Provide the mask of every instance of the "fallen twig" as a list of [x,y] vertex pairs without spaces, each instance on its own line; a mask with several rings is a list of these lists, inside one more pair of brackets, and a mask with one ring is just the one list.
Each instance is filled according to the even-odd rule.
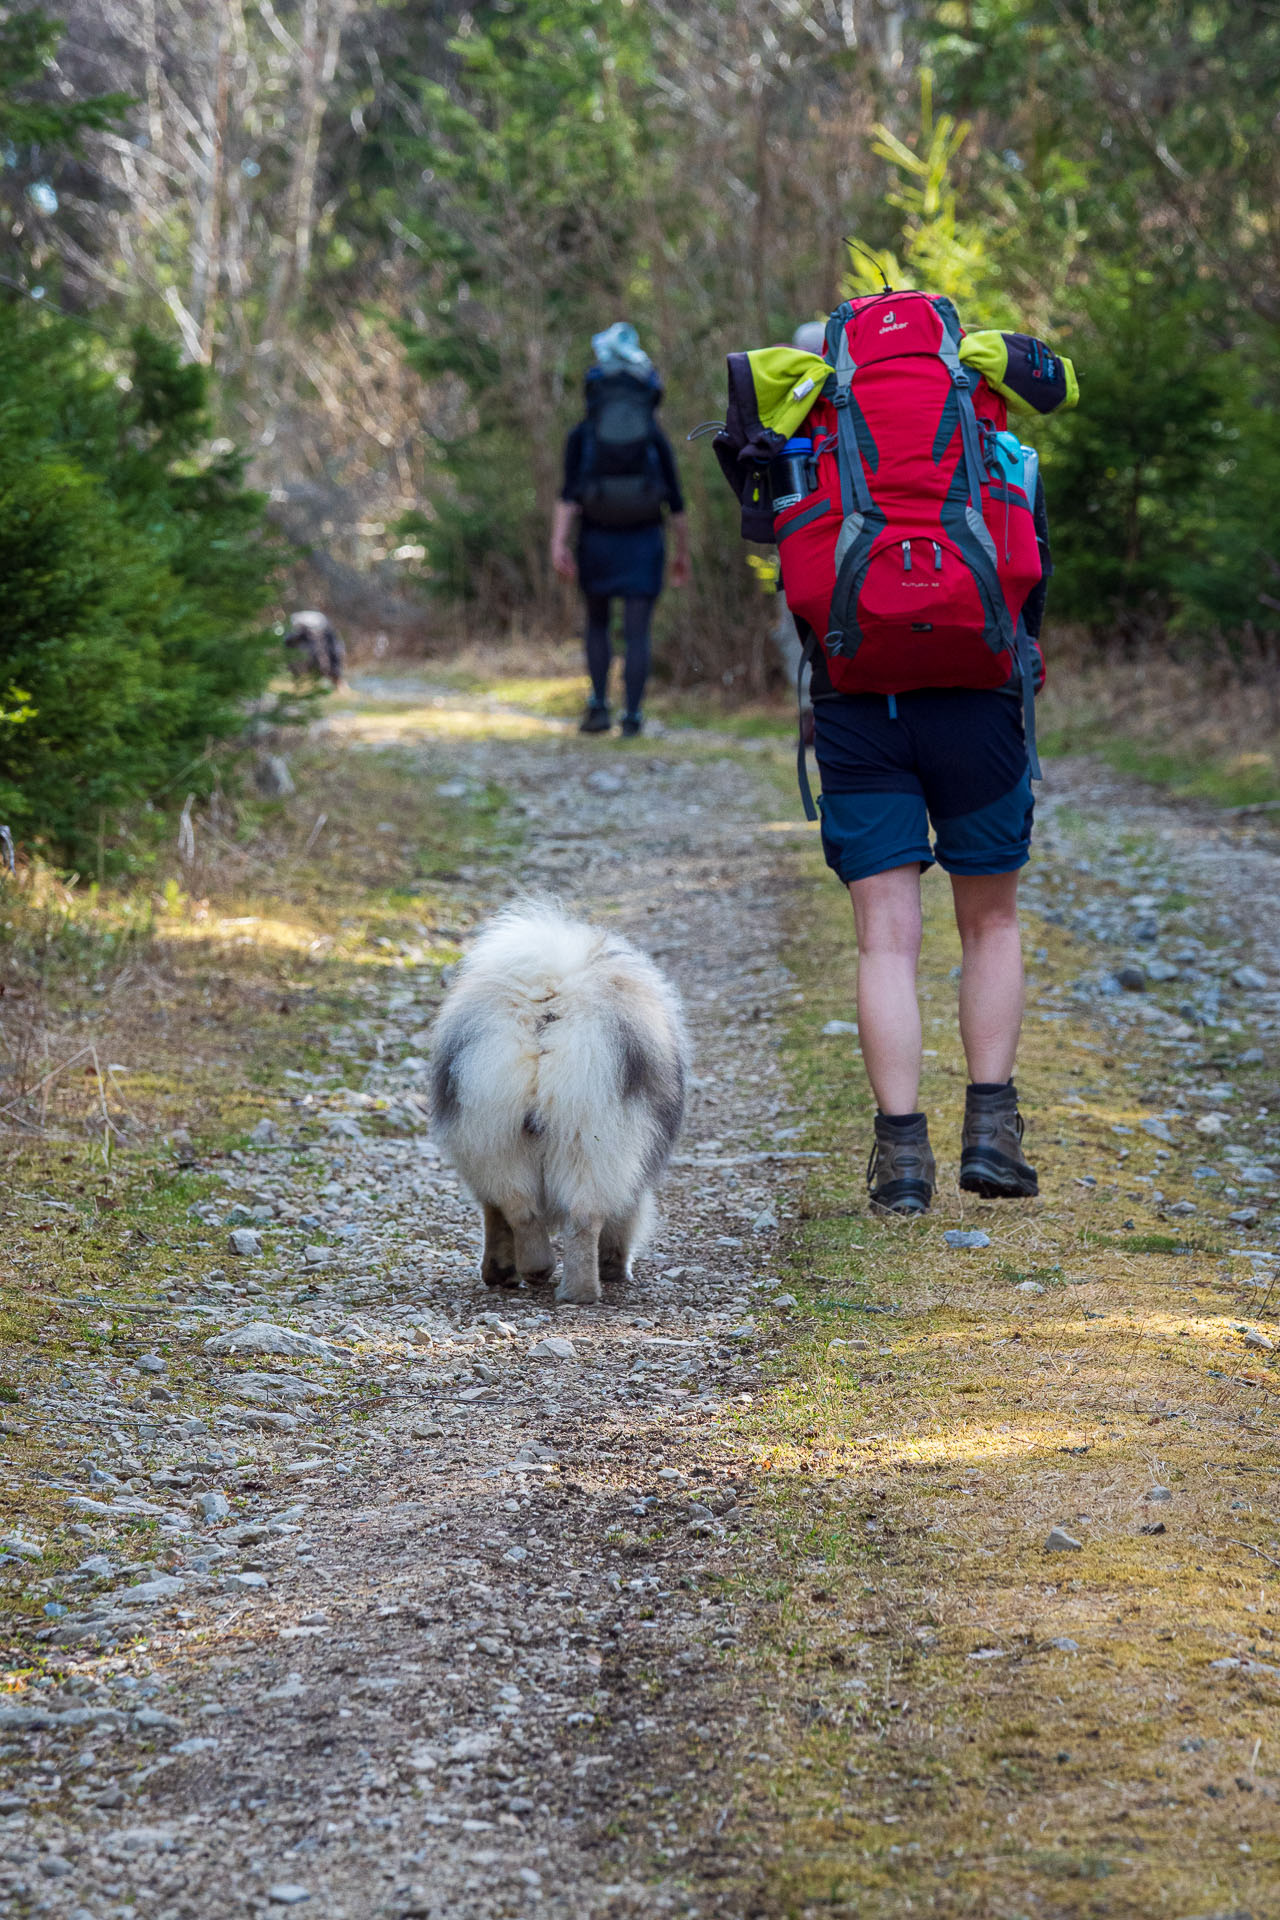
[[1236,1547],[1260,1557],[1274,1566],[1280,1569],[1280,1560],[1267,1553],[1261,1549],[1241,1541],[1221,1543],[1227,1547]]

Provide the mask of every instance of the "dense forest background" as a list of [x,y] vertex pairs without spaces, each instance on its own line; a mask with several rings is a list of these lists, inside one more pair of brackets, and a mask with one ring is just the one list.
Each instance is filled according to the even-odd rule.
[[[1131,647],[1204,646],[1274,663],[1280,618],[1280,8],[1236,0],[494,0],[462,10],[432,0],[65,0],[57,14],[0,4],[0,589],[12,614],[0,639],[0,811],[71,846],[126,797],[199,785],[203,750],[267,678],[266,624],[288,589],[323,599],[350,629],[443,646],[460,634],[541,627],[567,611],[546,562],[546,525],[594,328],[629,316],[664,371],[672,439],[722,410],[725,351],[782,338],[875,274],[849,237],[878,257],[893,281],[952,293],[968,324],[1030,326],[1077,359],[1083,404],[1042,436],[1058,567],[1050,615]],[[675,678],[759,691],[770,610],[705,442],[681,450],[694,540],[694,586],[664,601],[663,655]]]

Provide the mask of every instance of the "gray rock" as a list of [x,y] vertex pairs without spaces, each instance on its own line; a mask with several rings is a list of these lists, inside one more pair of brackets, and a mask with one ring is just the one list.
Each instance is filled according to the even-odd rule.
[[1259,1216],[1257,1208],[1251,1207],[1243,1207],[1233,1211],[1227,1216],[1231,1223],[1247,1227],[1257,1224]]
[[1148,1501],[1158,1503],[1172,1502],[1173,1494],[1169,1488],[1156,1484],[1149,1489],[1145,1497]]
[[1248,1347],[1269,1352],[1274,1350],[1274,1341],[1259,1330],[1250,1328],[1245,1331],[1243,1336],[1245,1345]]
[[1266,989],[1270,983],[1267,975],[1255,966],[1245,965],[1234,970],[1231,976],[1232,983],[1239,988],[1248,991],[1261,991]]
[[772,1296],[768,1304],[772,1307],[785,1310],[795,1308],[799,1304],[797,1298],[792,1293],[784,1291]]
[[336,1115],[331,1118],[327,1127],[328,1137],[359,1141],[363,1141],[365,1137],[363,1130],[357,1120],[348,1115]]
[[242,1589],[247,1590],[260,1590],[269,1587],[269,1580],[263,1573],[253,1571],[226,1574],[223,1578],[223,1586],[230,1590]]
[[825,1023],[821,1030],[822,1037],[858,1036],[859,1029],[856,1023],[839,1019],[832,1019]]
[[1114,977],[1118,985],[1123,991],[1139,993],[1146,991],[1148,983],[1147,974],[1143,968],[1135,965],[1126,965],[1116,970]]
[[1045,1291],[1044,1284],[1031,1280],[1018,1283],[1015,1290],[1028,1295],[1043,1295]]
[[[127,1829],[112,1837],[109,1846],[111,1851],[127,1854],[133,1854],[156,1851],[167,1852],[173,1850],[174,1836],[170,1828],[140,1826],[132,1829]],[[179,1723],[166,1716],[157,1714],[155,1718],[168,1721],[175,1728]],[[140,1720],[144,1717],[140,1714],[134,1717]]]
[[155,1605],[175,1597],[184,1591],[184,1582],[175,1576],[160,1575],[153,1579],[120,1591],[115,1597],[118,1604],[129,1606]]
[[264,1118],[257,1123],[248,1136],[250,1144],[260,1147],[279,1145],[282,1137],[279,1128],[275,1122],[268,1118]]
[[600,768],[588,775],[584,783],[592,791],[606,795],[613,795],[623,791],[626,782],[621,776]]
[[1166,983],[1178,978],[1180,970],[1174,963],[1160,959],[1153,959],[1146,963],[1146,972],[1149,980],[1159,983]]
[[0,1732],[17,1732],[46,1729],[56,1724],[56,1717],[44,1709],[22,1706],[9,1706],[0,1704]]
[[1167,1124],[1156,1116],[1146,1116],[1140,1122],[1141,1129],[1150,1136],[1164,1143],[1170,1144],[1174,1143],[1174,1136]]
[[760,1233],[778,1231],[779,1221],[771,1206],[766,1206],[755,1218],[752,1223],[753,1231]]
[[115,1571],[115,1566],[106,1554],[91,1555],[79,1564],[76,1572],[100,1579],[111,1578]]
[[261,1254],[263,1245],[261,1233],[254,1228],[240,1227],[232,1230],[228,1237],[229,1250],[234,1254],[244,1257],[253,1257]]
[[277,1905],[290,1906],[297,1905],[311,1898],[310,1890],[296,1883],[278,1883],[269,1887],[267,1891],[268,1900]]
[[13,1534],[0,1541],[0,1551],[28,1560],[38,1560],[43,1558],[43,1548],[36,1543],[26,1539],[19,1534]]
[[304,1263],[309,1267],[319,1268],[331,1264],[334,1258],[334,1250],[327,1246],[317,1244],[305,1246],[304,1251]]
[[265,754],[255,764],[254,775],[255,786],[264,797],[275,798],[291,797],[297,791],[285,758],[276,754]]
[[300,1425],[298,1416],[287,1412],[261,1408],[228,1407],[221,1410],[224,1415],[233,1415],[241,1425],[261,1431],[293,1432]]
[[1082,1551],[1082,1543],[1069,1534],[1065,1529],[1055,1525],[1051,1530],[1044,1543],[1044,1550],[1049,1552],[1068,1551]]
[[304,1332],[261,1321],[228,1330],[205,1341],[205,1350],[214,1353],[254,1352],[258,1353],[331,1359],[336,1352],[329,1342]]
[[528,1357],[552,1360],[568,1360],[578,1358],[577,1351],[571,1340],[566,1337],[551,1335],[537,1342],[527,1350]]
[[174,1716],[158,1708],[144,1707],[132,1715],[135,1727],[145,1731],[180,1731],[182,1723]]
[[1048,1648],[1060,1651],[1073,1653],[1079,1651],[1079,1644],[1068,1636],[1061,1636],[1052,1639],[1046,1643]]
[[141,1372],[152,1375],[161,1375],[167,1371],[167,1362],[160,1356],[151,1352],[137,1357],[135,1364]]
[[198,1503],[201,1515],[206,1524],[214,1524],[228,1518],[231,1512],[230,1502],[222,1492],[212,1491],[200,1495]]
[[990,1237],[984,1230],[969,1230],[951,1229],[944,1232],[944,1242],[950,1248],[962,1250],[982,1249],[991,1245]]

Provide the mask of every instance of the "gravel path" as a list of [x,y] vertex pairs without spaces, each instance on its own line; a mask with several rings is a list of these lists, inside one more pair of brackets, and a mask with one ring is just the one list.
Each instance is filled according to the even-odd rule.
[[[176,1404],[139,1415],[137,1402],[85,1368],[78,1385],[100,1417],[104,1464],[67,1478],[82,1515],[90,1596],[48,1631],[67,1654],[65,1683],[27,1688],[20,1705],[0,1706],[0,1741],[30,1756],[20,1792],[1,1798],[0,1905],[61,1920],[146,1915],[148,1920],[284,1911],[365,1916],[594,1916],[721,1911],[678,1890],[699,1847],[715,1848],[717,1780],[746,1724],[721,1679],[737,1631],[716,1573],[750,1548],[750,1488],[733,1481],[717,1431],[762,1357],[742,1329],[770,1283],[770,1246],[797,1164],[772,1037],[774,1012],[792,989],[778,957],[778,852],[786,840],[758,830],[772,806],[741,762],[602,753],[554,732],[537,744],[430,745],[430,775],[456,790],[499,780],[524,814],[521,878],[623,928],[668,969],[686,995],[697,1074],[685,1137],[665,1190],[664,1221],[636,1279],[601,1308],[551,1310],[547,1291],[487,1296],[476,1278],[477,1219],[421,1130],[424,1032],[432,1004],[389,969],[364,1018],[332,1043],[370,1060],[364,1092],[329,1101],[322,1151],[294,1147],[289,1106],[232,1174],[209,1227],[260,1253],[229,1257],[224,1295],[176,1288],[154,1341],[185,1341],[224,1405],[203,1423]],[[131,1510],[155,1519],[150,1563],[120,1536]],[[680,1775],[701,1780],[669,1833],[664,1799]],[[299,1275],[307,1222],[338,1238]],[[271,1263],[277,1225],[298,1220],[285,1271]]]
[[[355,752],[398,743],[454,798],[499,783],[523,819],[519,878],[622,928],[672,973],[685,995],[698,1061],[687,1131],[664,1192],[664,1222],[633,1283],[600,1308],[552,1310],[547,1293],[487,1295],[477,1281],[478,1221],[424,1135],[423,1056],[434,996],[392,967],[367,988],[367,1007],[329,1045],[366,1069],[358,1091],[308,1074],[228,1176],[226,1202],[205,1207],[206,1231],[242,1237],[221,1278],[176,1283],[153,1317],[154,1346],[180,1349],[205,1411],[196,1416],[146,1353],[126,1380],[72,1359],[36,1416],[93,1423],[102,1446],[86,1461],[78,1438],[53,1493],[77,1515],[86,1557],[73,1605],[44,1631],[62,1672],[0,1708],[0,1909],[67,1920],[201,1920],[298,1909],[334,1920],[397,1916],[482,1920],[750,1912],[721,1849],[736,1760],[758,1736],[760,1705],[735,1691],[733,1610],[720,1598],[721,1574],[772,1549],[720,1434],[769,1354],[748,1337],[753,1311],[777,1293],[770,1253],[800,1168],[773,1029],[794,988],[777,952],[789,841],[768,826],[777,803],[743,756],[684,761],[659,741],[622,755],[546,721],[536,737],[475,743],[385,714],[349,725]],[[1050,867],[1028,890],[1041,911],[1100,943],[1099,968],[1066,991],[1063,1008],[1093,1003],[1179,1047],[1233,1013],[1232,967],[1274,952],[1280,927],[1280,863],[1266,834],[1181,808],[1083,763],[1058,763],[1041,800]],[[1146,930],[1147,896],[1185,883],[1227,934],[1221,955]],[[1122,993],[1106,970],[1127,941],[1163,999]],[[1245,995],[1260,1033],[1280,1026],[1280,1000],[1265,983]],[[496,906],[511,880],[496,858],[466,876]],[[321,1113],[324,1145],[306,1147],[294,1129]]]

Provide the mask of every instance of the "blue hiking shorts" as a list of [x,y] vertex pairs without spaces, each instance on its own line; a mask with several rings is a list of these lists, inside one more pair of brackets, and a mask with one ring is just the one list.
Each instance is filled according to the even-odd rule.
[[821,777],[822,842],[827,863],[845,884],[904,865],[937,863],[953,875],[991,875],[1015,871],[1028,861],[1034,807],[1020,698],[1004,690],[925,689],[889,697],[876,694],[835,696],[815,702],[815,751]]

